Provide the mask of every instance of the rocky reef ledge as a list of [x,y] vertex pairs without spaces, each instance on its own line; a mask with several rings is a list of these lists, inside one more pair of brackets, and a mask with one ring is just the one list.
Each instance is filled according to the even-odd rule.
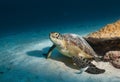
[[120,51],[120,20],[116,21],[116,22],[111,24],[107,24],[107,25],[103,27],[99,30],[95,32],[89,34],[85,37],[84,37],[93,48],[96,52],[98,55],[105,55],[105,53],[112,50],[113,51],[118,50],[116,51]]

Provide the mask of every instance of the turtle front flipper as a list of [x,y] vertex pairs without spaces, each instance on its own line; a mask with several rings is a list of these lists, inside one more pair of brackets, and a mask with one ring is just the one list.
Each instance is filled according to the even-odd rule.
[[43,54],[46,58],[46,59],[50,57],[54,48],[57,46],[53,44],[49,49],[47,53],[48,54]]
[[73,56],[72,59],[73,59],[73,63],[74,63],[81,69],[86,68],[88,68],[84,71],[91,74],[100,74],[105,72],[105,70],[104,69],[100,69],[96,67],[96,66],[91,63],[92,59],[88,59],[83,57],[79,57]]

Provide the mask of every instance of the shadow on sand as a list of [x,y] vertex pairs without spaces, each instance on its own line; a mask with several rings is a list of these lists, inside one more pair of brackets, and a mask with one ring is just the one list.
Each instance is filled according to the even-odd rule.
[[[65,56],[61,54],[55,49],[52,54],[50,58],[51,59],[57,61],[62,62],[67,66],[74,69],[78,69],[78,67],[74,65],[73,64],[72,59]],[[48,51],[50,47],[46,47],[46,48],[41,49],[43,50],[35,50],[27,52],[26,53],[27,55],[37,57],[41,57],[45,58],[47,57],[43,54],[47,53],[47,51]],[[46,60],[47,60],[47,59],[46,58]]]

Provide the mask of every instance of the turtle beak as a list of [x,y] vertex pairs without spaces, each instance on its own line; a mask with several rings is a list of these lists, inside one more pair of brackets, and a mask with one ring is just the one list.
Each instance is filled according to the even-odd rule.
[[53,37],[53,36],[55,32],[50,32],[49,35],[49,37]]
[[49,35],[50,40],[53,41],[54,41],[55,37],[55,32],[50,32]]

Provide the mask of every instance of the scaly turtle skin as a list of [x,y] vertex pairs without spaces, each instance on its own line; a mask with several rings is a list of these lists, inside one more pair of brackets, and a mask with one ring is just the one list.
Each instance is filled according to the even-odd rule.
[[[107,58],[107,54],[109,55],[108,57],[113,58],[109,61],[108,62],[112,63],[113,66],[117,68],[120,68],[120,58],[116,58],[118,57],[116,56],[119,51],[120,53],[120,20],[119,20],[117,21],[116,22],[111,24],[107,24],[106,26],[95,32],[91,33],[84,37],[84,38],[90,45],[95,51],[98,55],[102,56]],[[110,53],[114,54],[110,57]],[[114,57],[115,56],[117,57]]]
[[86,41],[81,37],[75,34],[62,34],[55,32],[51,32],[49,36],[51,41],[53,42],[53,45],[49,50],[47,54],[47,58],[49,58],[54,48],[57,48],[60,53],[68,57],[72,58],[73,62],[80,68],[84,68],[88,67],[86,71],[87,72],[93,74],[97,74],[104,73],[105,71],[104,69],[100,69],[96,67],[96,66],[91,63],[91,61],[95,59],[97,62],[99,58],[94,51]]

